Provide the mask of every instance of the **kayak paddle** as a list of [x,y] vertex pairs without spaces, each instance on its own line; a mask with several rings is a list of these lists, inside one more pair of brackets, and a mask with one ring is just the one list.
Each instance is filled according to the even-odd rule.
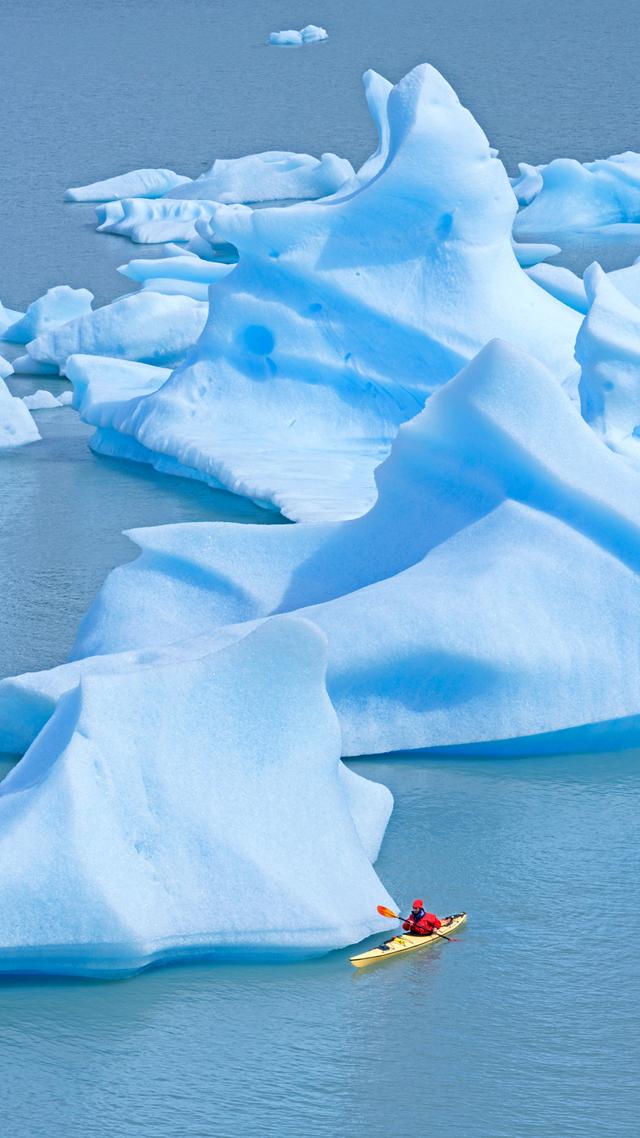
[[[405,920],[409,918],[403,918],[399,915],[383,905],[378,905],[377,908],[378,913],[384,917],[392,919]],[[449,937],[433,928],[432,933],[448,941],[453,942],[458,939]]]

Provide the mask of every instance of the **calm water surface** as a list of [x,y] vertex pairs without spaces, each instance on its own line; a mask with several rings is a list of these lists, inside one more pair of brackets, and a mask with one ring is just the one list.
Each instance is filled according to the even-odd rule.
[[[192,967],[153,972],[121,984],[13,982],[0,985],[1,1132],[15,1138],[254,1138],[307,1135],[384,1138],[393,1131],[447,1130],[468,1138],[632,1136],[637,1134],[638,977],[637,852],[640,777],[637,753],[537,760],[389,759],[354,763],[360,772],[390,785],[397,804],[377,868],[393,894],[406,902],[419,892],[440,912],[468,908],[471,922],[459,941],[361,974],[351,971],[345,952],[295,967]],[[509,165],[567,154],[585,159],[640,146],[637,82],[639,28],[633,0],[525,4],[520,0],[431,0],[430,4],[283,0],[260,4],[237,0],[57,0],[3,0],[3,177],[0,181],[1,299],[19,308],[55,282],[91,287],[101,302],[126,289],[114,267],[140,252],[118,238],[95,237],[91,207],[64,207],[63,188],[141,165],[167,165],[195,176],[215,158],[275,147],[338,152],[358,163],[372,147],[372,135],[360,89],[360,73],[371,65],[394,80],[423,59],[440,67],[474,111]],[[274,520],[234,497],[136,466],[97,458],[87,449],[88,430],[66,409],[35,414],[45,441],[0,458],[0,675],[63,660],[79,619],[107,571],[136,552],[120,531],[138,525],[206,518]],[[263,47],[268,31],[312,22],[328,26],[330,42],[298,52]],[[14,380],[16,393],[63,382]],[[586,264],[590,250],[581,247],[566,260]],[[608,263],[631,257],[616,250]]]

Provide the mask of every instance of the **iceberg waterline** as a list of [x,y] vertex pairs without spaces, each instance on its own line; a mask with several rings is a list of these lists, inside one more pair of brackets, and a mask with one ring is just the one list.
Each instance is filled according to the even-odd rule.
[[[545,172],[527,167],[514,187],[479,127],[438,73],[425,65],[395,86],[369,72],[364,85],[379,137],[378,149],[357,173],[339,158],[260,154],[219,165],[195,181],[168,171],[139,171],[74,191],[77,200],[101,200],[104,226],[137,239],[171,239],[160,259],[132,261],[120,270],[143,289],[97,311],[62,291],[19,314],[0,309],[1,328],[32,334],[15,369],[58,369],[74,383],[74,406],[96,429],[93,448],[238,491],[304,522],[284,527],[202,523],[131,532],[142,555],[111,574],[81,626],[70,663],[0,682],[0,748],[27,754],[0,789],[5,876],[0,935],[0,970],[120,975],[185,955],[300,957],[349,943],[383,927],[372,914],[385,893],[372,868],[392,805],[387,791],[345,770],[339,755],[448,748],[473,751],[583,748],[594,730],[605,745],[637,740],[640,719],[637,651],[640,556],[640,483],[636,454],[640,273],[635,266],[607,276],[595,268],[581,278],[539,262],[554,251],[546,240],[566,224],[529,229],[517,221],[553,188]],[[302,188],[300,203],[249,210],[275,187],[281,199]],[[262,899],[250,929],[238,908],[247,889]],[[35,427],[24,403],[0,389],[0,429],[11,400]],[[587,183],[602,199],[604,174]]]

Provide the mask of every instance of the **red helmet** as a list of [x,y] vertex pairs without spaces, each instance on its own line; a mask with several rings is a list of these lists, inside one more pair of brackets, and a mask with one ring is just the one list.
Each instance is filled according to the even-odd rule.
[[414,899],[412,906],[414,910],[416,910],[424,907],[424,903],[422,899],[416,899],[415,901]]

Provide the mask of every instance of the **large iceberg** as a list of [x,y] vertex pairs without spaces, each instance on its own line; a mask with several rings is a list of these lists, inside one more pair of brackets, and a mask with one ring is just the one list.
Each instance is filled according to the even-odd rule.
[[358,516],[375,501],[374,468],[383,460],[400,425],[420,410],[427,396],[451,377],[493,337],[502,335],[547,365],[559,383],[577,375],[573,350],[581,316],[537,286],[518,265],[510,238],[516,203],[504,167],[492,154],[485,135],[437,70],[419,66],[390,91],[369,81],[369,95],[378,119],[386,117],[371,179],[331,198],[279,208],[213,205],[210,223],[218,238],[239,249],[240,263],[225,279],[211,286],[209,320],[194,352],[159,391],[115,411],[110,425],[112,453],[131,453],[131,441],[156,465],[171,461],[203,478],[278,509],[293,520],[315,521]]
[[20,398],[12,396],[2,376],[11,374],[11,365],[7,365],[7,361],[0,357],[0,451],[14,448],[37,440],[41,437],[34,421],[28,409]]
[[186,661],[211,653],[283,612],[299,612],[325,632],[329,646],[328,689],[341,721],[344,754],[453,747],[511,753],[524,749],[552,752],[592,746],[594,731],[604,744],[640,738],[640,476],[601,442],[545,367],[507,344],[491,343],[453,380],[431,397],[422,413],[401,429],[390,455],[378,472],[379,500],[366,517],[343,523],[281,527],[196,523],[132,532],[143,556],[112,573],[81,628],[71,663],[0,684],[0,747],[21,751],[52,714],[58,699],[84,676]]
[[85,680],[66,696],[31,751],[0,785],[0,972],[119,976],[152,964],[193,957],[284,959],[313,955],[349,944],[387,926],[375,915],[378,902],[393,904],[372,868],[391,809],[390,791],[351,772],[340,763],[340,730],[324,684],[326,646],[319,631],[306,621],[283,617],[215,655],[185,664]]

